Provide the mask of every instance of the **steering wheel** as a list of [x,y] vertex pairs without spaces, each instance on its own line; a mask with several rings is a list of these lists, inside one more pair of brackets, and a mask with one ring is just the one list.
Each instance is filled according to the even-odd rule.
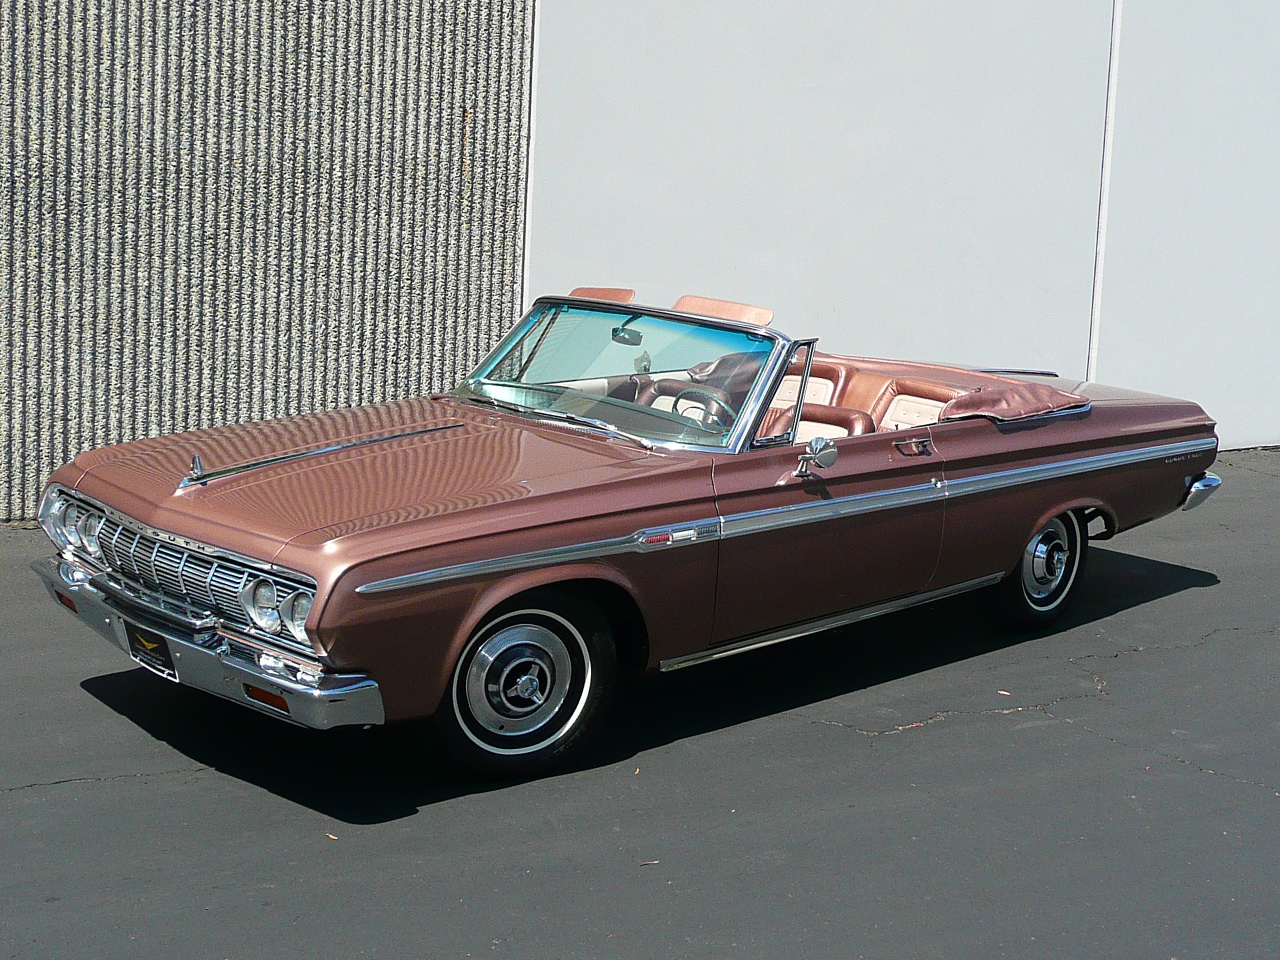
[[683,389],[674,396],[672,403],[672,410],[682,416],[687,416],[679,412],[679,402],[684,398],[693,396],[698,398],[703,408],[703,415],[699,418],[704,425],[716,424],[722,431],[728,432],[730,425],[737,417],[737,413],[730,404],[728,394],[717,388],[709,386],[695,386]]

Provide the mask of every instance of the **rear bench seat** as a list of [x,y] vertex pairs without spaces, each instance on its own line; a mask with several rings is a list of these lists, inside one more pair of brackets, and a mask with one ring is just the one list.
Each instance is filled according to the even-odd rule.
[[[814,436],[834,438],[877,432],[888,432],[937,423],[944,417],[949,420],[979,417],[1006,422],[1071,409],[1088,410],[1088,398],[1065,392],[1045,384],[929,364],[849,358],[828,354],[815,354],[796,442],[805,443]],[[763,422],[759,437],[777,436],[790,427],[799,390],[799,372],[789,371]]]
[[[795,442],[803,444],[815,436],[837,438],[881,431],[890,431],[936,423],[947,403],[969,392],[965,389],[934,381],[916,378],[887,376],[860,370],[835,358],[815,357],[806,389],[802,415]],[[800,378],[799,374],[788,374],[783,380],[758,435],[762,437],[776,436],[789,428],[798,396]]]
[[880,431],[889,431],[930,424],[938,422],[945,404],[971,391],[937,382],[912,378],[892,378],[886,383],[869,410]]

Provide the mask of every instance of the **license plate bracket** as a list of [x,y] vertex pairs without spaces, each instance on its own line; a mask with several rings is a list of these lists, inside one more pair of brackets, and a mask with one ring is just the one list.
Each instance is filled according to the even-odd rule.
[[135,662],[154,673],[175,682],[179,681],[177,671],[167,639],[162,635],[126,620],[123,625],[126,637],[129,655]]

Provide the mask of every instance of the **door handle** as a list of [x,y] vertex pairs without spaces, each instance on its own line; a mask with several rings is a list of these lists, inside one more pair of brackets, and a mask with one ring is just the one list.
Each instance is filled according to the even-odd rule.
[[893,445],[897,450],[905,456],[916,456],[929,455],[932,451],[930,438],[919,438],[917,439],[894,441]]

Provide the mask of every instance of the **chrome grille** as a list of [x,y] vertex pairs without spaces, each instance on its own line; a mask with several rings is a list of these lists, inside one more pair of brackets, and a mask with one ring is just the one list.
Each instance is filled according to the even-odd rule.
[[[96,505],[77,499],[79,507],[104,517],[97,537],[103,552],[98,562],[112,572],[167,598],[205,609],[222,619],[247,631],[256,633],[240,603],[240,590],[252,579],[264,577],[274,582],[283,596],[301,587],[312,591],[315,587],[301,579],[292,579],[226,558],[210,556],[159,539],[108,514]],[[269,642],[311,654],[311,647],[286,634],[271,636]]]

